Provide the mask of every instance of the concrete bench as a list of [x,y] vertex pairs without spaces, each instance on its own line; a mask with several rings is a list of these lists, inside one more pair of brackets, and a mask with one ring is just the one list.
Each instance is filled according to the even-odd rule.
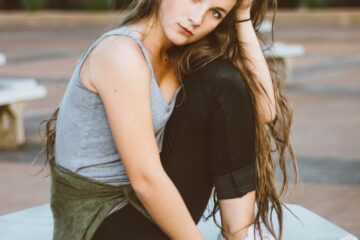
[[25,136],[23,122],[23,111],[26,101],[42,98],[42,97],[46,96],[46,87],[38,85],[34,79],[18,79],[0,78],[0,148],[5,149],[10,149],[15,148],[23,144],[25,140]]
[[0,65],[4,65],[6,62],[6,56],[2,53],[0,51]]
[[[0,239],[13,240],[20,240],[24,239],[31,240],[48,240],[52,239],[53,225],[52,215],[49,204],[46,204],[5,215],[0,216]],[[285,204],[303,222],[301,224],[294,216],[285,209],[284,210],[284,230],[283,239],[288,240],[357,240],[357,238],[341,228],[312,212],[298,205],[290,204]],[[203,219],[199,222],[198,227],[206,240],[216,240],[219,233],[219,230],[211,217],[206,223]],[[220,215],[218,211],[216,218],[220,224],[221,222]],[[276,217],[274,219],[275,226],[277,227]]]
[[[301,206],[294,204],[285,204],[297,217],[293,216],[286,208],[282,207],[284,215],[283,234],[283,239],[286,240],[357,240],[359,239],[357,238],[343,229],[316,214],[309,210]],[[198,225],[199,228],[206,240],[215,240],[217,235],[219,234],[219,230],[211,218],[207,221],[201,221]],[[278,226],[277,218],[275,216],[275,211],[273,211],[272,219],[273,219],[274,224],[276,230]],[[218,212],[216,216],[217,222],[221,223],[220,213]],[[263,225],[261,229],[266,229]],[[297,219],[299,217],[300,221]],[[0,222],[1,225],[1,219]]]

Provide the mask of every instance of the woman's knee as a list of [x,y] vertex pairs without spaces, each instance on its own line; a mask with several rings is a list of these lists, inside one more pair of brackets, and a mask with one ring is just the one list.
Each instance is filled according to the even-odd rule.
[[208,68],[207,74],[210,73],[209,80],[208,90],[211,90],[214,95],[215,102],[212,114],[209,120],[209,126],[208,143],[210,167],[213,180],[219,199],[239,197],[254,189],[256,180],[255,165],[256,158],[255,151],[255,128],[253,108],[249,90],[245,81],[237,69],[228,63],[218,62]]
[[[171,118],[170,118],[166,128],[170,127],[173,119],[179,120],[174,125],[175,132],[179,132],[179,122],[186,122],[189,138],[183,146],[193,146],[198,145],[190,142],[197,141],[202,144],[205,140],[207,150],[206,157],[209,165],[210,173],[218,193],[219,199],[240,196],[245,191],[254,185],[255,155],[255,129],[252,104],[249,91],[245,81],[239,71],[229,63],[222,61],[214,61],[200,70],[184,79],[184,85],[187,93],[184,104],[179,108],[175,108]],[[165,135],[170,130],[166,129]],[[182,128],[181,132],[184,133]],[[165,136],[164,140],[167,141]]]

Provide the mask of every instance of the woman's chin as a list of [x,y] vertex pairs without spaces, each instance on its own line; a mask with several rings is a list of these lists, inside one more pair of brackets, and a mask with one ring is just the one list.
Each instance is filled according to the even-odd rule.
[[174,45],[180,46],[188,44],[192,42],[189,38],[181,37],[183,36],[177,36],[179,37],[175,37],[171,40]]
[[179,46],[187,44],[192,42],[191,39],[183,34],[176,32],[171,32],[171,35],[169,32],[168,37],[168,38],[172,44]]

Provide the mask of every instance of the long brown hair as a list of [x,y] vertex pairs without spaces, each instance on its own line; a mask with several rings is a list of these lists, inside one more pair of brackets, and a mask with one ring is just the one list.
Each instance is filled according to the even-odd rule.
[[[283,212],[281,206],[287,208],[280,200],[281,196],[288,190],[289,181],[287,161],[286,155],[290,159],[294,173],[295,181],[295,185],[299,182],[297,162],[293,152],[290,140],[290,132],[292,120],[292,112],[287,100],[281,93],[280,84],[280,80],[275,69],[275,59],[268,58],[273,83],[276,105],[276,118],[270,123],[264,124],[260,117],[259,113],[261,109],[259,96],[267,93],[255,83],[257,80],[255,74],[243,63],[249,60],[242,50],[243,46],[239,42],[236,35],[233,10],[228,15],[219,25],[214,31],[204,38],[192,44],[173,49],[174,55],[177,59],[176,63],[179,77],[183,74],[188,74],[197,70],[215,59],[221,59],[228,60],[237,67],[244,77],[249,88],[251,97],[255,111],[256,141],[256,168],[257,172],[256,195],[257,213],[255,217],[254,224],[256,228],[260,228],[260,221],[264,224],[271,234],[276,238],[271,213],[275,210],[278,220],[279,226],[278,233],[278,239],[282,239]],[[260,31],[260,27],[270,6],[274,9],[274,14],[272,18],[272,24],[274,26],[277,1],[268,1],[254,0],[251,12],[251,17],[255,31],[259,39],[265,47],[270,48],[274,38],[272,30],[271,33],[271,42],[267,43],[265,38]],[[282,180],[279,193],[275,184],[275,173],[277,163],[282,175]],[[213,195],[214,205],[212,212],[206,219],[212,215],[216,223],[215,214],[219,209],[219,206],[215,190]],[[239,0],[236,4],[240,4]]]
[[[297,164],[290,141],[290,131],[292,120],[292,111],[286,99],[281,93],[280,84],[276,71],[271,68],[271,73],[276,103],[276,117],[272,122],[264,124],[260,117],[260,105],[259,96],[265,94],[265,90],[257,85],[255,74],[243,63],[248,60],[242,50],[243,46],[238,44],[234,22],[236,6],[242,2],[238,0],[236,5],[233,9],[217,27],[217,28],[205,37],[191,44],[183,46],[174,46],[169,49],[169,54],[174,64],[177,76],[181,82],[182,76],[187,75],[199,69],[215,59],[221,59],[228,60],[236,66],[244,77],[248,85],[254,109],[256,132],[256,170],[257,174],[256,195],[257,212],[254,222],[255,228],[260,228],[260,223],[264,224],[271,234],[278,239],[282,239],[283,213],[281,206],[287,207],[280,200],[281,196],[285,193],[289,185],[289,180],[287,159],[290,159],[294,173],[295,185],[299,182]],[[135,22],[158,13],[161,0],[132,0],[121,9],[120,19],[115,27]],[[265,46],[269,46],[273,39],[273,31],[271,41],[267,43],[259,30],[269,6],[273,8],[274,12],[272,19],[272,25],[274,23],[277,4],[275,0],[255,0],[251,9],[251,17],[255,31],[259,39]],[[45,141],[46,164],[54,159],[55,128],[59,107],[46,122]],[[275,174],[276,164],[278,164],[282,177],[280,192],[276,191]],[[213,193],[214,207],[207,219],[212,216],[216,224],[215,215],[219,208],[215,190]],[[277,238],[271,216],[272,210],[275,210],[279,225]],[[268,58],[269,66],[273,66],[274,59]]]

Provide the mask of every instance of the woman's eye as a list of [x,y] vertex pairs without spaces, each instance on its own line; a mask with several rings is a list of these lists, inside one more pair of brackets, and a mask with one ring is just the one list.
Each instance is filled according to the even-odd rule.
[[212,13],[215,18],[220,19],[222,17],[221,13],[217,10],[212,10]]

